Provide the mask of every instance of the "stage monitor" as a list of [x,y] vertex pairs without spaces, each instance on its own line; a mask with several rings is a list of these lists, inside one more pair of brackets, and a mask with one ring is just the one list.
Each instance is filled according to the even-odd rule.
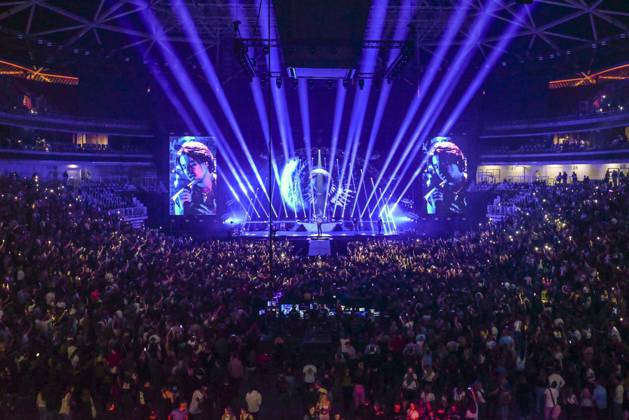
[[185,136],[170,137],[169,146],[169,163],[170,167],[169,190],[170,197],[169,204],[169,215],[174,216],[215,216],[217,212],[216,198],[217,184],[217,173],[215,140],[211,137]]
[[431,140],[425,159],[425,166],[421,176],[422,181],[421,198],[427,215],[443,215],[463,213],[467,205],[465,194],[466,193],[468,176],[467,171],[467,161],[460,148],[447,137],[437,137]]

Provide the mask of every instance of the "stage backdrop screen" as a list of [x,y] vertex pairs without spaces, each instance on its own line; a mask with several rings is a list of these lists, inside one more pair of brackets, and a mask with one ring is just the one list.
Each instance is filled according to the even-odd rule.
[[466,193],[468,176],[467,171],[467,161],[460,148],[447,137],[436,137],[430,141],[430,147],[427,151],[426,163],[422,175],[422,195],[427,215],[443,215],[463,213],[467,205],[465,194]]
[[170,195],[169,206],[169,214],[175,216],[213,216],[217,214],[216,197],[217,170],[215,141],[213,137],[181,136],[177,137],[170,137],[169,146],[169,160],[170,168],[169,191]]

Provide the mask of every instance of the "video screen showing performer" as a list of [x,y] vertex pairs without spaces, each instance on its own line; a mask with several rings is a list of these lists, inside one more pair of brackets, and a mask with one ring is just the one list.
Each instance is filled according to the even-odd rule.
[[217,170],[215,140],[210,137],[182,136],[184,137],[170,137],[170,197],[169,214],[179,216],[213,216],[217,214],[216,195]]
[[426,214],[431,215],[459,214],[463,212],[467,205],[465,194],[466,192],[468,176],[467,171],[467,161],[460,148],[447,137],[436,137],[430,141],[427,164],[422,174],[423,188],[423,197],[425,205]]

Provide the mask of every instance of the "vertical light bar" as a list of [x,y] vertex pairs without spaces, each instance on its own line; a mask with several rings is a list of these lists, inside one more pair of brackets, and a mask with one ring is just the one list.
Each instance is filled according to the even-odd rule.
[[[402,141],[420,106],[426,97],[428,91],[448,51],[466,18],[468,10],[472,3],[472,0],[463,0],[462,4],[458,6],[448,22],[446,30],[438,45],[436,50],[430,61],[427,70],[422,77],[418,89],[417,94],[412,101],[401,125],[394,139],[392,147],[376,180],[375,185],[379,185],[383,178],[388,167],[392,161],[397,150],[402,143]],[[368,205],[376,191],[375,187],[370,194],[364,207],[361,212],[361,218],[365,212]]]
[[[274,105],[275,105],[276,113],[284,155],[285,163],[289,158],[294,156],[294,144],[291,123],[285,96],[285,90],[271,87]],[[261,0],[260,17],[262,22],[271,21],[271,29],[264,25],[260,25],[261,34],[263,38],[270,38],[277,39],[278,35],[274,30],[276,23],[275,17],[266,0]],[[270,75],[274,73],[282,75],[281,62],[281,58],[277,48],[269,46],[270,62],[270,68],[268,68]],[[270,9],[271,16],[268,15]],[[272,83],[271,79],[268,83]]]
[[335,106],[330,152],[329,163],[329,169],[328,171],[329,175],[326,190],[324,206],[324,217],[326,214],[327,206],[329,199],[329,192],[334,166],[335,159],[338,167],[338,161],[336,158],[336,154],[338,145],[338,141],[346,95],[346,90],[341,83],[337,83],[337,88]]
[[[308,180],[312,171],[313,161],[311,150],[311,131],[310,126],[309,103],[307,80],[301,78],[298,82],[298,90],[299,102],[302,126],[304,146],[305,147],[306,157],[308,168]],[[310,196],[313,197],[313,189],[312,184],[310,181],[309,184]],[[319,152],[319,162],[320,160],[320,150]]]
[[[500,57],[503,54],[511,40],[515,37],[517,30],[527,13],[527,5],[523,5],[516,15],[514,20],[510,22],[507,28],[487,59],[481,70],[469,86],[446,123],[441,129],[440,133],[447,133],[452,126],[456,121]],[[425,165],[430,154],[429,152],[424,158],[415,172],[401,193],[395,201],[395,207],[399,203]]]
[[[183,65],[175,53],[167,39],[163,35],[164,31],[159,22],[150,8],[146,8],[140,14],[145,24],[149,30],[156,34],[157,41],[156,42],[163,57],[166,61],[170,63],[175,77],[181,89],[197,114],[207,132],[216,138],[216,145],[223,158],[244,194],[248,196],[244,183],[253,193],[253,188],[235,159],[233,153],[227,144],[223,143],[223,136],[205,103],[185,70]],[[243,174],[243,178],[239,177],[239,172]]]
[[[364,181],[364,174],[366,170],[373,151],[376,139],[391,90],[391,84],[385,83],[382,87],[378,100],[375,114],[368,141],[365,157],[358,184],[359,191]],[[410,20],[411,14],[410,0],[403,0],[393,39],[398,41],[406,39],[408,35],[408,24]],[[388,67],[394,62],[396,50],[390,50],[389,57],[386,66]],[[357,206],[358,200],[356,199],[353,204],[351,212],[352,217]]]
[[412,136],[383,190],[386,194],[402,165],[407,164],[399,177],[394,189],[395,190],[420,149],[424,139],[434,124],[438,116],[452,94],[456,85],[464,73],[468,63],[471,59],[477,42],[482,36],[495,11],[499,4],[499,0],[489,0],[475,21],[468,37],[463,45],[459,48],[449,71],[441,81],[427,108],[414,131]]
[[[372,86],[372,80],[366,80],[363,89],[356,89],[350,123],[349,135],[346,142],[345,152],[339,185],[342,186],[345,178],[345,174],[347,169],[349,170],[345,189],[349,189],[350,181],[353,175],[354,165],[362,132],[364,120]],[[388,0],[374,0],[370,13],[366,34],[366,39],[371,40],[381,38],[387,12]],[[362,54],[360,68],[360,74],[373,74],[375,69],[379,50],[374,48],[364,48]],[[345,207],[343,205],[342,216],[344,218]],[[347,155],[348,150],[352,155]],[[346,166],[349,161],[349,167]]]
[[243,136],[229,102],[224,92],[213,65],[208,57],[206,49],[198,33],[194,22],[182,0],[174,0],[171,6],[171,8],[180,19],[183,28],[196,56],[217,100],[229,123],[239,143],[252,170],[264,193],[268,197],[268,193],[255,163]]

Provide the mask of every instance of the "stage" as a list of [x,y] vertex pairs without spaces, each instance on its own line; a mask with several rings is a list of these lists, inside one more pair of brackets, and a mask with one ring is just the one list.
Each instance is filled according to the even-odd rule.
[[[320,240],[342,238],[346,239],[357,238],[366,238],[371,237],[375,238],[390,237],[398,237],[398,232],[381,233],[379,234],[373,231],[356,231],[326,232],[319,235],[315,232],[279,231],[274,232],[274,238],[315,239],[322,239]],[[264,231],[260,231],[240,232],[237,236],[253,238],[269,238],[269,230]]]
[[[309,221],[291,220],[280,220],[273,222],[274,231],[273,233],[275,238],[300,239],[314,239],[355,238],[397,236],[398,232],[394,225],[386,223],[382,223],[378,228],[378,223],[369,221],[359,222],[357,227],[353,222],[348,220],[342,220],[328,221],[321,224],[321,234],[318,234],[317,228],[317,224]],[[246,223],[243,225],[239,236],[255,238],[269,238],[269,221],[255,221]]]

